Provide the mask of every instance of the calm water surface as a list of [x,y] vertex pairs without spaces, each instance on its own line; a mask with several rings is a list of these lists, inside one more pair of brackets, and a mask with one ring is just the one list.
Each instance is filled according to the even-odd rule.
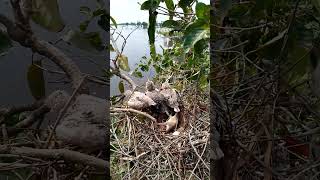
[[[30,49],[22,47],[18,44],[14,44],[14,47],[9,50],[6,55],[0,57],[0,106],[28,104],[34,102],[34,100],[29,89],[27,79],[27,71],[32,61],[31,62],[32,53]],[[89,0],[74,0],[66,1],[58,0],[60,12],[63,20],[67,26],[62,30],[64,31],[58,33],[50,32],[42,28],[35,24],[32,24],[32,28],[36,35],[40,38],[50,42],[55,42],[68,32],[71,29],[79,30],[78,26],[82,21],[86,20],[86,16],[85,16],[79,12],[80,6],[87,6],[92,9],[96,9],[95,1]],[[108,60],[106,52],[96,53],[89,53],[69,45],[63,41],[55,45],[61,50],[74,60],[81,70],[83,72],[100,76],[104,74],[101,68],[107,67]],[[45,73],[46,85],[46,94],[48,95],[53,91],[57,89],[67,89],[70,93],[70,84],[63,83],[66,79],[62,79],[62,76],[48,73]],[[110,89],[105,86],[91,84],[91,92],[95,94],[99,97],[106,98]],[[97,31],[101,33],[102,37],[101,37],[104,42],[109,42],[109,33],[104,31],[97,26],[96,22],[91,22],[87,31]],[[0,0],[0,12],[3,13],[12,18],[12,10],[8,0]],[[60,70],[51,61],[46,59],[43,63],[47,68]],[[40,59],[41,57],[35,55],[35,59]]]
[[[13,48],[10,49],[5,56],[0,56],[0,106],[29,104],[35,101],[30,92],[27,79],[27,71],[32,61],[32,51],[15,43]],[[59,1],[59,7],[62,18],[67,26],[59,33],[50,32],[35,24],[31,24],[36,35],[40,38],[50,42],[55,42],[72,29],[78,30],[79,24],[87,18],[79,12],[80,6],[87,6],[95,10],[95,2],[91,0],[72,0],[68,1]],[[102,68],[106,68],[109,61],[105,52],[97,53],[89,53],[69,45],[62,41],[55,45],[60,49],[71,58],[72,58],[82,71],[86,73],[102,76],[103,74]],[[147,29],[140,28],[138,29],[134,26],[118,26],[119,30],[122,29],[122,34],[125,36],[135,30],[128,39],[123,53],[128,57],[131,70],[133,70],[137,63],[141,60],[143,56],[149,57],[149,49]],[[57,89],[65,89],[71,93],[70,84],[63,83],[69,80],[63,76],[45,72],[46,88],[46,95]],[[97,96],[102,98],[106,98],[110,89],[110,95],[119,94],[118,86],[119,78],[113,77],[110,83],[110,88],[103,86],[94,84],[90,84],[91,92]],[[87,31],[97,31],[101,33],[103,42],[109,42],[109,33],[104,31],[97,27],[96,22],[93,21],[89,26]],[[12,18],[12,10],[7,0],[0,0],[0,12]],[[155,46],[156,44],[157,54],[162,52],[161,46],[165,47],[166,39],[157,33]],[[154,76],[154,70],[144,73],[144,79],[132,78],[139,84],[143,84],[147,78]],[[42,64],[52,70],[61,70],[49,60],[45,59]],[[118,46],[121,47],[122,43],[121,37],[117,42]],[[36,60],[42,57],[35,55]],[[111,57],[114,57],[115,53],[111,53]]]
[[[142,57],[144,56],[148,58],[150,57],[150,53],[148,36],[147,29],[139,28],[137,30],[135,26],[118,26],[119,32],[120,30],[125,37],[132,32],[130,36],[127,41],[123,54],[127,56],[128,58],[130,68],[131,72],[143,58]],[[155,45],[158,54],[162,53],[162,49],[161,47],[165,48],[167,43],[168,39],[163,36],[159,34],[156,34]],[[149,72],[143,72],[143,78],[136,78],[131,76],[138,85],[143,85],[146,80],[153,77],[155,73],[154,69],[152,67]],[[120,93],[118,87],[119,82],[120,78],[114,76],[111,80],[111,87],[110,95],[116,95]],[[118,38],[117,45],[120,49],[124,39]],[[115,54],[113,51],[111,54],[111,58],[115,58]],[[114,39],[118,36],[114,35]]]

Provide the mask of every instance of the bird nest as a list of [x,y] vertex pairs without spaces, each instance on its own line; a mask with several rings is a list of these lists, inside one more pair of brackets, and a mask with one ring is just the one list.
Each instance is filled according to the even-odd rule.
[[190,177],[194,178],[203,179],[209,177],[209,140],[209,115],[207,94],[197,95],[196,90],[190,90],[180,95],[183,106],[180,112],[185,121],[184,126],[176,131],[165,132],[154,122],[147,117],[139,114],[130,112],[122,113],[112,114],[111,119],[111,172],[113,172],[112,178],[117,179],[185,179]]

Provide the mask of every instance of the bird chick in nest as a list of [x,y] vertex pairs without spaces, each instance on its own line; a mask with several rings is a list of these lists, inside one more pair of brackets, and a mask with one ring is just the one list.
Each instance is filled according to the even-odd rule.
[[166,132],[168,132],[177,128],[178,122],[177,113],[173,116],[169,116],[168,120],[166,122],[162,123],[158,123],[158,125],[165,125],[166,127]]
[[144,109],[151,106],[155,106],[156,104],[152,99],[145,94],[140,92],[132,92],[131,90],[127,90],[124,94],[125,96],[125,100],[127,100],[127,104],[130,108],[137,109],[139,110]]
[[146,88],[145,86],[146,92],[144,93],[154,101],[157,103],[161,102],[161,101],[165,100],[164,96],[160,93],[159,94],[159,90],[155,88],[155,86],[153,82],[149,80],[146,83]]
[[176,91],[177,90],[172,89],[169,84],[170,83],[166,82],[162,84],[160,91],[161,94],[163,94],[168,103],[169,107],[173,108],[175,112],[180,112],[180,110],[178,100],[178,95]]
[[158,91],[160,90],[156,89],[154,84],[153,81],[148,80],[146,83],[145,87],[146,89],[146,91],[150,91],[150,92],[154,91]]

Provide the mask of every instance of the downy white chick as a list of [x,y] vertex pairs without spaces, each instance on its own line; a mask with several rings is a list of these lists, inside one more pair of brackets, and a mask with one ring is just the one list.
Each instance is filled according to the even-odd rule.
[[156,105],[156,103],[149,97],[146,94],[139,92],[136,91],[132,93],[132,91],[131,90],[127,90],[124,94],[126,99],[128,99],[127,104],[130,108],[136,109],[140,110],[148,107]]
[[157,103],[161,103],[160,102],[165,100],[164,96],[160,93],[159,94],[159,90],[156,89],[153,82],[149,80],[146,83],[146,93],[144,93],[154,101]]
[[168,102],[169,107],[173,108],[175,112],[180,112],[178,100],[178,95],[176,91],[170,87],[169,83],[168,82],[164,82],[161,87],[160,93],[163,94],[165,98]]
[[173,116],[169,116],[169,118],[166,122],[162,123],[157,123],[160,125],[165,125],[166,127],[166,132],[168,132],[176,128],[178,124],[178,122],[177,113]]

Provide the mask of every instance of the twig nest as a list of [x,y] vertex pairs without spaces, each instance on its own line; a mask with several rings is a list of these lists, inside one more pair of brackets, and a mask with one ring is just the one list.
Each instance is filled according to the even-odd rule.
[[136,91],[132,93],[132,91],[131,90],[127,90],[124,95],[127,101],[127,105],[131,108],[140,110],[151,106],[155,106],[156,104],[156,102],[154,101],[144,93],[138,92]]
[[166,82],[162,84],[160,92],[164,96],[168,103],[168,106],[174,109],[175,112],[180,112],[178,98],[179,98],[177,93],[176,90],[172,89],[169,84],[170,83]]
[[107,125],[107,112],[108,104],[106,100],[88,95],[82,94],[76,98],[74,104],[70,106],[67,110],[66,114],[61,123],[57,126],[56,131],[57,138],[63,142],[69,144],[75,145],[81,147],[86,150],[92,151],[96,150],[100,150],[106,146],[108,126]]

